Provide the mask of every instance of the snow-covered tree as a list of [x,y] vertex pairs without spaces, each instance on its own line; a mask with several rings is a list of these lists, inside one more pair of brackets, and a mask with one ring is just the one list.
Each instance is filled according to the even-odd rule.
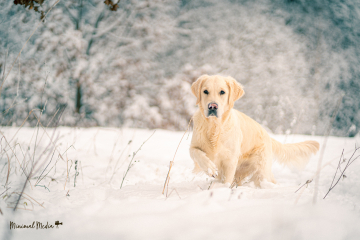
[[[68,0],[59,2],[48,15],[28,43],[3,86],[0,101],[2,125],[21,124],[31,110],[36,108],[44,123],[49,123],[52,118],[57,119],[65,108],[59,124],[75,126],[122,126],[179,129],[185,129],[196,107],[190,88],[193,81],[202,74],[214,74],[231,75],[244,85],[246,94],[234,107],[247,114],[276,133],[324,134],[329,127],[333,114],[339,110],[331,127],[333,135],[352,136],[359,132],[360,122],[358,93],[360,89],[359,74],[359,43],[360,5],[355,0],[335,1],[316,0],[312,1],[300,0],[221,1],[213,0],[176,1],[146,0],[122,0],[115,5],[115,1],[89,0]],[[10,71],[11,64],[36,25],[56,0],[47,0],[36,10],[6,2],[0,2],[0,63],[2,74],[6,62],[6,71]],[[32,115],[26,123],[34,125],[38,122]],[[340,108],[336,109],[340,98]]]

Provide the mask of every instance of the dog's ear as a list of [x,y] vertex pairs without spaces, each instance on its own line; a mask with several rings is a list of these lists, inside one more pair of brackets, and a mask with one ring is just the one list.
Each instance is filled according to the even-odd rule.
[[230,108],[232,108],[234,104],[235,101],[241,98],[244,94],[243,86],[239,83],[233,78],[232,77],[228,77],[225,79],[227,84],[228,85],[230,90],[229,97],[229,104]]
[[192,84],[191,89],[193,94],[194,94],[197,99],[196,104],[197,106],[200,102],[201,98],[201,87],[203,83],[209,76],[207,75],[203,75],[201,76]]

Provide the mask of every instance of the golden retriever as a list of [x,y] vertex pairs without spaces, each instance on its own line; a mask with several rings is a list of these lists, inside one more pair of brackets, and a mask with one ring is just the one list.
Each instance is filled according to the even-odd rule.
[[289,144],[283,144],[271,138],[262,126],[249,117],[233,108],[234,102],[243,96],[244,92],[243,87],[233,77],[228,77],[203,75],[196,80],[192,85],[192,92],[197,98],[198,111],[193,115],[194,129],[190,149],[190,155],[193,160],[195,165],[194,172],[198,172],[203,171],[223,183],[230,185],[240,185],[246,176],[251,176],[250,181],[253,181],[257,187],[261,187],[260,182],[264,180],[276,183],[271,169],[273,155],[275,155],[280,163],[287,165],[303,166],[307,163],[311,154],[315,154],[319,149],[319,143],[315,141],[307,141],[299,143]]

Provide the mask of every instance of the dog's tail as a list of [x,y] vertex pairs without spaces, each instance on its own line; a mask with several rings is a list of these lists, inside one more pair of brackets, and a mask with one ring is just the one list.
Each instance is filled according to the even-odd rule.
[[319,143],[315,141],[306,141],[298,143],[288,144],[283,144],[279,142],[274,139],[270,139],[272,140],[272,149],[274,154],[279,162],[288,166],[294,166],[298,168],[301,168],[305,166],[309,160],[311,154],[315,154],[319,149]]

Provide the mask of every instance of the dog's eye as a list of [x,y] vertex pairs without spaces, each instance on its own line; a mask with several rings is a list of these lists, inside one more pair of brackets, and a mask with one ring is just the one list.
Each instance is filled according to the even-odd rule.
[[226,93],[222,90],[221,89],[220,95],[222,95]]
[[204,90],[204,93],[206,94],[210,93],[206,90]]

